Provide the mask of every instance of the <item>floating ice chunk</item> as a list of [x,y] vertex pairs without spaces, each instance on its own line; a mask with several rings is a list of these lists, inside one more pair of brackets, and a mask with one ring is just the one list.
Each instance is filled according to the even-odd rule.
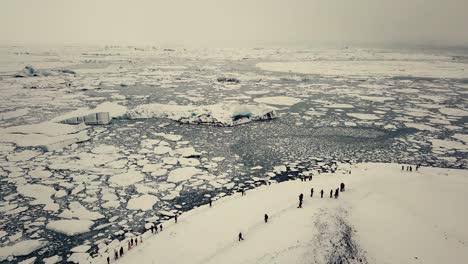
[[324,107],[329,108],[334,108],[345,109],[354,108],[354,106],[349,104],[341,104],[338,103],[334,104],[329,104]]
[[184,123],[209,124],[223,126],[232,126],[241,124],[252,121],[261,120],[266,120],[275,118],[276,114],[273,108],[263,105],[244,105],[232,103],[233,104],[219,104],[202,106],[182,105],[149,104],[145,105],[141,105],[127,112],[127,117],[131,119],[146,118],[167,118]]
[[37,258],[38,257],[31,257],[31,258],[24,260],[20,262],[17,263],[19,264],[31,264],[35,263],[35,262]]
[[181,155],[181,156],[186,158],[193,157],[198,157],[202,154],[198,152],[192,147],[188,147],[184,148],[174,149],[173,154],[177,155]]
[[28,114],[29,113],[29,109],[27,108],[22,108],[24,109],[19,109],[12,111],[4,112],[0,113],[0,120],[5,120],[20,117]]
[[44,264],[54,264],[58,263],[63,259],[59,256],[56,255],[48,258],[44,258],[43,260]]
[[0,230],[0,239],[7,235],[8,233],[6,231]]
[[432,143],[432,147],[436,149],[442,149],[449,150],[454,149],[452,150],[457,150],[465,152],[468,152],[468,145],[465,144],[457,141],[448,140],[434,139],[432,139],[428,140]]
[[90,227],[94,224],[94,222],[89,220],[77,220],[74,219],[70,220],[59,220],[50,222],[46,225],[46,229],[50,230],[70,236],[86,233],[90,231]]
[[10,154],[7,156],[7,160],[13,162],[21,161],[25,161],[30,160],[37,156],[41,154],[41,152],[32,150],[25,150],[23,151],[17,152]]
[[168,169],[159,169],[154,171],[150,174],[154,177],[157,177],[166,175],[168,171],[166,170]]
[[117,153],[121,150],[118,147],[110,145],[101,145],[91,150],[92,153],[97,154],[112,154]]
[[125,115],[127,111],[127,107],[115,103],[109,102],[104,102],[97,106],[93,109],[86,108],[80,108],[76,110],[57,117],[56,117],[50,121],[55,122],[61,122],[69,124],[78,124],[83,123],[93,125],[101,125],[108,124],[113,118],[117,118],[121,117]]
[[452,136],[452,137],[460,140],[466,143],[468,143],[468,135],[466,134],[456,134]]
[[177,191],[173,191],[171,192],[165,196],[161,198],[162,200],[169,201],[174,199],[180,195],[181,194]]
[[274,172],[277,173],[286,172],[287,170],[286,166],[285,165],[281,165],[279,166],[275,166],[274,168]]
[[468,111],[462,109],[454,108],[442,108],[438,110],[445,115],[454,116],[460,116],[458,117],[468,116]]
[[0,261],[2,261],[6,260],[9,256],[13,256],[17,257],[18,256],[28,255],[33,252],[47,245],[48,243],[49,242],[38,240],[24,240],[22,241],[10,246],[4,246],[0,247]]
[[155,196],[146,194],[140,196],[136,198],[133,198],[129,200],[127,205],[127,209],[132,210],[141,210],[145,211],[152,210],[154,204],[160,200]]
[[138,193],[146,194],[151,193],[155,194],[159,193],[159,190],[146,186],[142,184],[135,184],[135,187]]
[[154,148],[154,152],[155,154],[160,155],[170,152],[172,149],[170,147],[164,146],[158,146]]
[[423,124],[411,123],[405,123],[405,126],[410,128],[414,128],[419,130],[423,130],[432,131],[434,132],[439,130],[431,126]]
[[372,114],[355,113],[347,113],[347,115],[358,119],[365,120],[377,120],[381,118],[377,116]]
[[200,161],[198,159],[190,158],[181,158],[177,160],[179,161],[178,162],[183,166],[196,166],[200,165]]
[[69,262],[82,264],[85,263],[91,263],[92,259],[90,255],[87,253],[74,253],[69,257],[68,257],[67,261]]
[[179,168],[174,170],[169,173],[167,181],[170,182],[176,183],[190,179],[193,176],[201,173],[201,170],[198,169],[194,167],[185,167],[183,168]]
[[49,186],[42,185],[38,184],[29,184],[17,186],[17,192],[24,196],[36,199],[30,203],[33,205],[43,204],[46,205],[45,210],[58,211],[58,204],[54,204],[54,202],[51,197],[53,195],[56,193],[55,189]]
[[84,253],[88,251],[91,247],[92,246],[86,245],[79,245],[81,246],[77,246],[71,249],[70,251],[76,253]]
[[164,216],[172,217],[176,215],[175,214],[171,212],[163,210],[159,211],[159,215],[160,214]]
[[120,174],[115,175],[111,177],[110,176],[109,183],[115,184],[121,186],[128,186],[134,184],[143,180],[144,179],[144,175],[140,172],[136,171],[128,171],[128,172]]
[[44,123],[29,125],[17,126],[0,129],[0,142],[6,142],[13,143],[21,147],[38,147],[47,151],[51,151],[63,148],[72,144],[89,140],[87,133],[87,127],[84,125],[73,125],[59,124],[46,122]]
[[255,98],[254,101],[258,103],[261,103],[273,105],[278,105],[291,106],[301,102],[302,100],[298,98],[291,97],[285,96],[275,96],[271,97],[265,97]]
[[47,178],[53,175],[52,174],[50,171],[46,170],[42,167],[43,168],[37,168],[28,172],[29,176],[31,176],[33,178],[38,178],[42,179]]
[[59,217],[71,219],[76,218],[82,220],[97,220],[103,218],[104,218],[104,216],[98,212],[94,212],[87,209],[77,201],[74,201],[69,203],[69,209],[65,210],[61,213],[60,212]]
[[160,136],[163,137],[168,140],[173,141],[178,141],[182,139],[182,136],[181,135],[177,135],[161,133],[155,133],[156,136]]

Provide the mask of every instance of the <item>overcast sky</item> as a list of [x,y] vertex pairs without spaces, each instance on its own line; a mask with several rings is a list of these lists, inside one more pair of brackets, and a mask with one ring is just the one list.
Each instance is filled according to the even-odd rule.
[[0,0],[0,44],[148,44],[155,45],[173,44],[189,46],[212,46],[221,47],[279,45],[312,45],[335,44],[339,45],[368,43],[373,44],[407,44],[468,45],[468,0],[165,0]]

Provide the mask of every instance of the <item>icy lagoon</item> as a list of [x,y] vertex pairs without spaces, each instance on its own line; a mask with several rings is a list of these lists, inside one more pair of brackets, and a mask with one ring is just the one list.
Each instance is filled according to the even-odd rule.
[[[32,49],[20,47],[2,47],[0,82],[1,95],[0,114],[0,216],[0,262],[67,260],[86,263],[93,257],[105,256],[124,239],[142,233],[146,223],[164,223],[173,215],[245,189],[251,189],[270,181],[283,181],[307,175],[327,172],[359,162],[373,162],[421,164],[425,167],[457,168],[467,175],[467,134],[468,54],[464,51],[412,51],[353,49],[330,50],[281,49],[196,50],[122,47],[79,47]],[[91,120],[89,125],[62,124],[63,120]],[[97,113],[108,113],[106,124],[98,125],[91,124],[101,118]]]

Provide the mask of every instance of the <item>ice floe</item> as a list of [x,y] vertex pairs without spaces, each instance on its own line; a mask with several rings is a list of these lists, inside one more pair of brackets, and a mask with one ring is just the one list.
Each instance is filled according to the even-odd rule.
[[294,105],[301,102],[302,100],[298,98],[291,97],[285,96],[274,96],[270,97],[263,97],[255,98],[254,101],[258,103],[268,104],[271,105],[290,106]]
[[193,176],[201,173],[201,170],[194,167],[184,167],[182,168],[178,168],[170,172],[167,179],[168,182],[178,183],[189,179]]
[[56,232],[70,236],[73,236],[89,232],[90,231],[90,227],[94,224],[94,222],[90,220],[81,220],[72,219],[68,220],[58,220],[49,222],[46,226],[46,228],[52,231]]

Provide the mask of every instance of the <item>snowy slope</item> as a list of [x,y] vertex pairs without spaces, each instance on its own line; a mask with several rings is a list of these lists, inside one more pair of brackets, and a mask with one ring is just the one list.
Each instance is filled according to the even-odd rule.
[[[360,164],[351,166],[352,174],[348,174],[343,170],[335,174],[321,174],[309,182],[293,181],[261,187],[247,192],[245,196],[235,195],[215,202],[212,208],[205,206],[193,210],[179,217],[178,224],[166,223],[164,231],[154,235],[147,232],[144,236],[144,243],[133,249],[122,258],[118,263],[268,263],[327,263],[346,259],[351,263],[433,263],[459,263],[468,257],[468,229],[466,225],[468,218],[467,206],[463,203],[468,200],[468,171],[431,168],[422,168],[417,172],[401,171],[401,166],[396,164]],[[337,200],[328,198],[329,191],[338,187],[340,182],[345,182],[347,187]],[[305,196],[304,208],[297,208],[298,195],[302,192]],[[244,235],[245,241],[237,242],[237,234],[241,231]],[[266,212],[271,220],[265,224],[262,217]],[[323,200],[319,198],[319,191],[323,188],[325,192]],[[310,198],[311,187],[315,189],[314,197]],[[104,263],[102,259],[96,258],[95,263]]]

